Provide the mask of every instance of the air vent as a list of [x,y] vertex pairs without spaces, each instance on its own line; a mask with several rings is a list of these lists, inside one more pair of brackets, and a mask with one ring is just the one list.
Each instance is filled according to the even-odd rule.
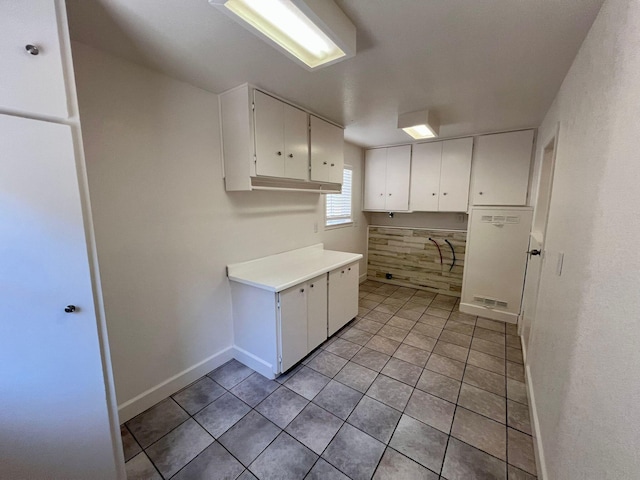
[[518,216],[507,216],[506,219],[506,223],[515,224],[519,223],[520,219],[520,217]]
[[493,219],[493,216],[489,215],[483,215],[481,218],[481,220],[482,222],[491,223]]
[[487,308],[501,308],[505,309],[508,308],[508,302],[498,300],[491,298],[484,297],[478,296],[473,296],[473,302],[478,303]]

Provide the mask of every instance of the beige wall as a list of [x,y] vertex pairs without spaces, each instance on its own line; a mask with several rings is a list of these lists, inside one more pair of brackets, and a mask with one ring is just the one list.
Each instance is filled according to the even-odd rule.
[[[118,404],[127,406],[121,413],[121,421],[184,385],[198,372],[228,358],[233,341],[231,302],[225,265],[322,242],[329,248],[362,253],[366,251],[366,218],[358,213],[355,226],[324,231],[324,198],[316,194],[268,192],[225,192],[222,178],[217,95],[205,91],[119,59],[76,42],[73,49],[92,206]],[[361,211],[362,149],[346,143],[344,160],[354,167],[355,212]],[[366,272],[366,260],[360,268]]]
[[[640,175],[638,120],[640,108],[640,3],[634,0],[607,0],[597,18],[540,129],[537,160],[541,159],[542,149],[560,121],[558,149],[539,300],[527,362],[533,388],[548,479],[636,479],[640,474],[640,406],[640,385],[637,372],[640,361],[640,251],[637,247],[640,230],[638,179]],[[558,252],[565,252],[562,276],[555,275]]]

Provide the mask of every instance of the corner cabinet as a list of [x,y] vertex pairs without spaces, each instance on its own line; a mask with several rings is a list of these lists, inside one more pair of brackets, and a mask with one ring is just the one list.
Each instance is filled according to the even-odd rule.
[[473,144],[473,138],[463,138],[454,140],[416,144],[413,147],[411,166],[410,205],[411,211],[439,212],[467,212],[468,204]]
[[[244,85],[220,94],[220,111],[222,135],[225,187],[227,191],[272,190],[292,190],[325,193],[339,192],[342,184],[343,148],[344,139],[343,129],[312,115],[311,125],[309,112],[244,83]],[[334,167],[323,170],[324,162]]]
[[365,155],[364,210],[369,211],[391,211],[396,212],[409,210],[409,195],[411,160],[411,145],[391,147],[367,150]]
[[234,357],[268,378],[273,378],[291,368],[357,315],[358,307],[359,262],[361,254],[324,250],[322,244],[234,265],[227,266],[231,289],[234,323]]
[[492,206],[526,206],[528,192],[529,178],[534,139],[534,130],[524,130],[520,131],[480,136],[476,138],[475,149],[473,159],[471,198],[473,205]]

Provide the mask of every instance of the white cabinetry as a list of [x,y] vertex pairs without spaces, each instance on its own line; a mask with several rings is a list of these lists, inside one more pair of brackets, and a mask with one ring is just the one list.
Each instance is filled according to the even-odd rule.
[[363,255],[324,250],[322,244],[234,265],[227,266],[231,287],[234,322],[234,346],[236,358],[265,376],[272,378],[292,367],[339,329],[356,316],[358,308],[358,262]]
[[411,169],[410,210],[415,211],[424,211],[463,212],[467,211],[473,142],[472,137],[454,140],[417,144],[413,146]]
[[411,157],[411,145],[367,150],[365,158],[364,210],[381,211],[409,211],[409,192]]
[[329,301],[328,324],[328,335],[331,336],[357,315],[358,309],[358,296],[359,274],[358,262],[356,262],[336,270],[329,272]]
[[501,205],[522,206],[526,205],[528,188],[530,167],[534,137],[534,130],[525,130],[514,132],[480,136],[476,138],[475,148],[473,160],[472,185],[472,205]]
[[528,207],[497,208],[485,207],[475,207],[471,209],[460,308],[461,312],[516,324],[520,311],[527,260],[527,250],[532,219],[532,209]]
[[302,283],[278,293],[278,314],[280,337],[280,355],[281,371],[286,371],[303,358],[310,352],[327,339],[327,275],[325,274],[303,283]]
[[[2,73],[0,83],[0,109],[18,113],[41,115],[46,117],[67,118],[69,114],[64,74],[62,52],[62,39],[59,34],[56,8],[59,4],[50,0],[31,0],[27,1],[10,1],[2,2],[2,13],[0,17],[0,69]],[[30,48],[32,54],[26,49],[29,44],[37,49]]]
[[310,154],[311,158],[310,162],[311,166],[310,174],[311,180],[316,181],[336,183],[342,184],[344,161],[344,134],[343,129],[310,114]]
[[[316,118],[312,123],[319,131],[310,130],[308,112],[245,84],[220,94],[220,101],[225,187],[227,191],[272,190],[295,189],[323,193],[339,192],[342,181],[343,147],[344,139],[340,128]],[[325,171],[321,168],[310,171],[309,135],[316,163],[334,165]]]
[[309,153],[308,148],[308,125],[306,112],[296,108],[257,90],[254,90],[255,140],[255,152],[256,174],[258,175],[306,180],[308,176]]

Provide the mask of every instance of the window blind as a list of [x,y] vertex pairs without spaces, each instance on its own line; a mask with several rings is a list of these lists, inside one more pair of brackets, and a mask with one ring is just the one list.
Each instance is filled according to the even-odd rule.
[[342,194],[326,194],[326,226],[335,225],[352,222],[352,169],[345,165],[343,172]]

